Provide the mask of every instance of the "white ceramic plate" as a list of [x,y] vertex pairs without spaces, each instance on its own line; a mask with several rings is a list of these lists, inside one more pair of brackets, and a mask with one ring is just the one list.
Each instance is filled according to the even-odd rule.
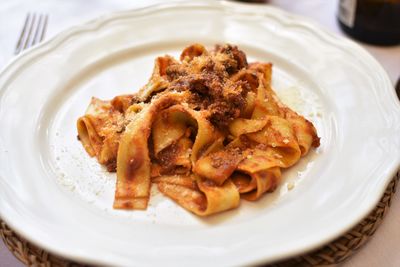
[[[274,8],[217,2],[203,3],[172,4],[112,14],[65,32],[16,58],[0,75],[0,216],[15,230],[43,248],[71,259],[90,263],[112,265],[171,265],[204,266],[239,265],[269,262],[302,253],[328,242],[357,223],[375,206],[398,167],[400,158],[400,107],[388,78],[378,63],[366,52],[354,43],[328,33],[306,21]],[[207,218],[197,218],[154,190],[148,211],[112,211],[115,174],[109,174],[84,152],[76,137],[75,121],[85,110],[92,95],[107,99],[119,94],[133,92],[146,82],[151,72],[154,58],[165,53],[176,55],[187,45],[198,41],[207,45],[228,42],[239,45],[248,55],[250,60],[269,61],[274,63],[273,85],[278,93],[288,104],[314,122],[321,137],[321,147],[285,173],[282,186],[275,192],[254,203],[242,202],[239,209]],[[289,184],[295,187],[288,191]]]

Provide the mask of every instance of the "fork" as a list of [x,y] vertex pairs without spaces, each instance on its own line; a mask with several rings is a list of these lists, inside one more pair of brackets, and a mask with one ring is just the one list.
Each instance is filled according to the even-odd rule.
[[23,50],[29,48],[40,42],[44,39],[47,27],[48,19],[48,14],[41,14],[37,15],[34,13],[32,14],[28,13],[25,19],[24,25],[18,40],[14,53],[15,55],[19,54]]

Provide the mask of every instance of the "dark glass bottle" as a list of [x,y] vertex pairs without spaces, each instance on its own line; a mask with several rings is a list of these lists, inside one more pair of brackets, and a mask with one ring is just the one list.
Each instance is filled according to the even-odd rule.
[[393,45],[400,44],[400,0],[340,0],[339,3],[338,20],[341,27],[345,32],[354,38],[364,42],[379,45]]

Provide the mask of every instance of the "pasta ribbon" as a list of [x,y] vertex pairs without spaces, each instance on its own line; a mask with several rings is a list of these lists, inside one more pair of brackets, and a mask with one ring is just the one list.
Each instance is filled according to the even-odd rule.
[[[222,137],[222,133],[215,128],[205,117],[202,112],[196,111],[190,108],[186,105],[176,105],[171,107],[164,112],[171,114],[167,116],[173,116],[182,123],[186,123],[186,125],[192,125],[192,127],[196,129],[196,134],[194,142],[191,153],[191,160],[194,164],[202,154],[203,155],[207,148]],[[168,134],[163,138],[169,139]],[[155,127],[159,127],[156,124]]]
[[126,209],[145,210],[148,205],[152,183],[157,184],[158,190],[184,208],[198,216],[206,216],[239,207],[240,199],[254,201],[276,189],[282,179],[282,170],[294,165],[313,148],[320,146],[320,140],[312,123],[283,104],[272,89],[272,64],[259,62],[248,63],[245,53],[232,45],[216,45],[214,49],[208,51],[202,44],[194,44],[182,50],[179,61],[168,55],[156,58],[150,80],[135,94],[117,96],[108,102],[93,97],[84,116],[80,117],[77,122],[78,136],[86,152],[107,167],[109,171],[117,171],[114,205],[114,209]]
[[241,162],[243,157],[242,153],[238,150],[230,149],[225,149],[215,152],[211,153],[199,159],[195,164],[193,168],[193,172],[198,175],[206,178],[212,181],[218,185],[222,185],[231,175],[235,170],[240,162]]
[[191,176],[174,176],[172,177],[161,177],[156,180],[159,190],[164,194],[169,197],[180,205],[194,213],[201,216],[204,216],[216,213],[235,208],[240,204],[240,196],[237,188],[230,179],[225,181],[221,186],[218,186],[214,183],[208,180]]
[[111,101],[103,101],[94,97],[93,97],[85,115],[79,118],[77,122],[78,138],[82,143],[87,153],[92,157],[96,156],[100,164],[106,165],[109,171],[115,171],[115,165],[119,143],[120,136],[124,128],[125,123],[123,110],[120,100],[124,97],[124,101],[130,102],[133,96],[121,96],[115,98]]
[[169,56],[160,57],[156,58],[154,68],[151,77],[148,82],[145,86],[141,88],[137,94],[137,97],[142,101],[149,101],[149,99],[152,95],[160,92],[168,88],[169,84],[166,73],[168,67],[176,63],[175,59]]
[[167,108],[169,106],[183,101],[186,96],[186,93],[173,93],[162,96],[154,101],[152,105],[147,106],[141,110],[133,120],[126,126],[126,130],[121,138],[119,146],[117,162],[117,180],[114,204],[114,208],[119,209],[146,209],[148,204],[150,188],[150,162],[148,144],[148,139],[150,135],[152,123],[158,110]]

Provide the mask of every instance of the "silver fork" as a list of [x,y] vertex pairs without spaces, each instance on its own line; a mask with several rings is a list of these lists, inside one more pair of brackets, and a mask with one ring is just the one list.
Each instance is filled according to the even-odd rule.
[[19,54],[22,50],[26,49],[40,42],[44,39],[46,32],[48,20],[48,14],[40,14],[38,15],[34,13],[32,14],[28,13],[25,19],[24,25],[17,43],[16,48],[14,53],[15,55]]

